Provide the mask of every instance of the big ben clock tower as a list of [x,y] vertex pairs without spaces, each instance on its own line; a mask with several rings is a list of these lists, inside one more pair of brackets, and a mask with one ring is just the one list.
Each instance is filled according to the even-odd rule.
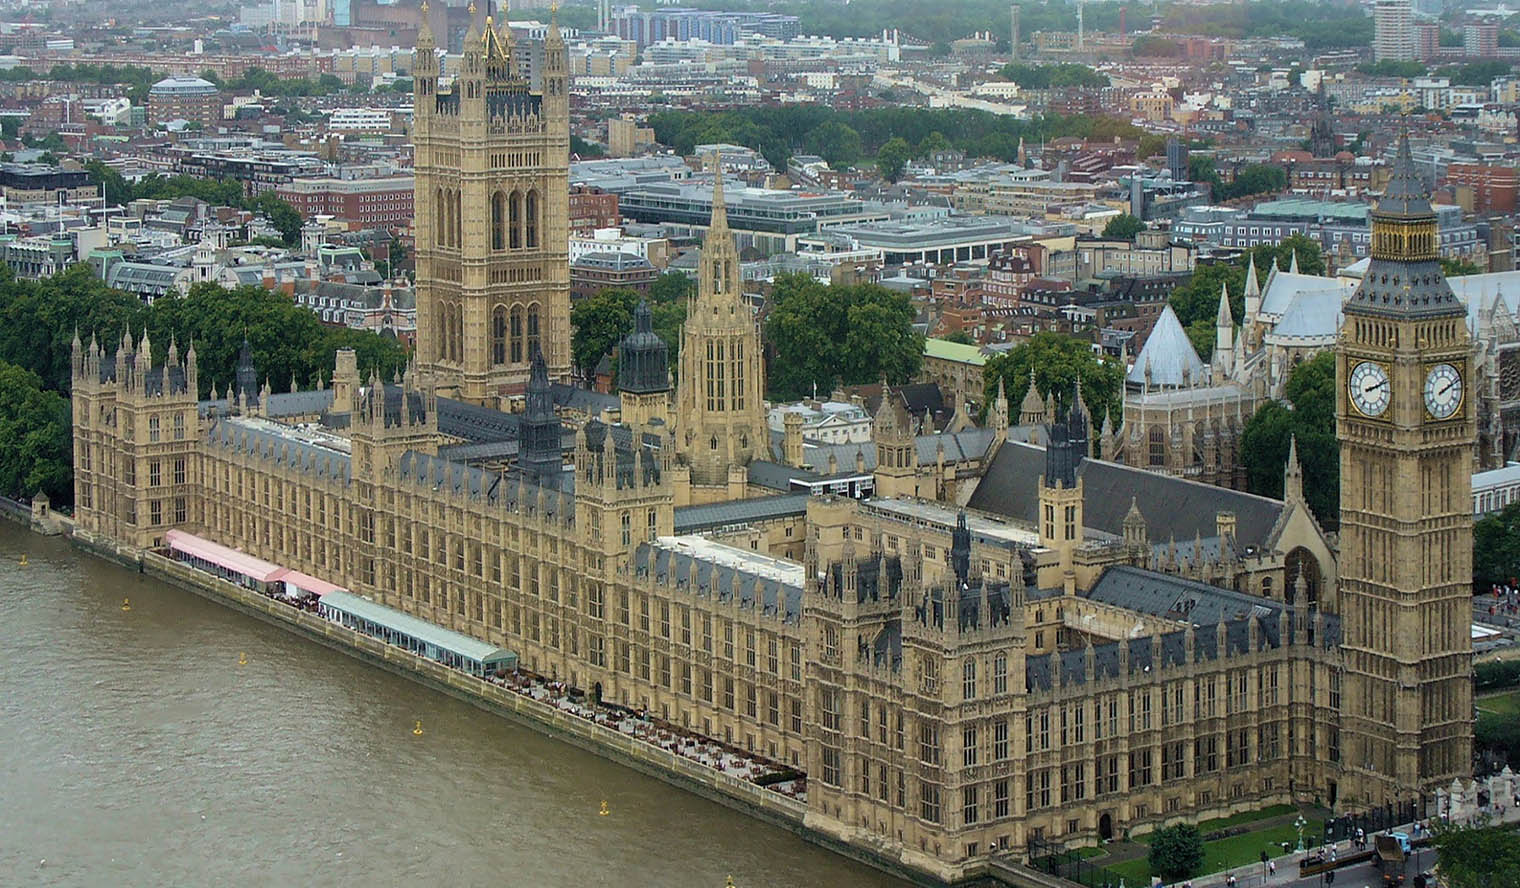
[[1344,789],[1352,806],[1400,801],[1469,773],[1473,740],[1470,620],[1472,557],[1471,477],[1476,430],[1471,390],[1472,353],[1464,305],[1447,285],[1438,261],[1436,218],[1403,136],[1385,193],[1372,212],[1372,258],[1361,284],[1344,307],[1344,321],[1337,348],[1337,428],[1341,459],[1340,610],[1344,628],[1345,691],[1342,707]]

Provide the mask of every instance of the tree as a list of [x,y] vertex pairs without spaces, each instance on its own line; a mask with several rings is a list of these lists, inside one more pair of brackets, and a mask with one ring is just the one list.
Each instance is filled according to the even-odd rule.
[[1338,526],[1339,486],[1339,447],[1335,437],[1335,354],[1327,351],[1294,368],[1285,387],[1286,404],[1276,401],[1267,402],[1248,420],[1241,437],[1241,459],[1247,473],[1247,489],[1252,493],[1277,498],[1283,496],[1283,474],[1291,441],[1296,439],[1297,453],[1303,473],[1303,491],[1308,505],[1323,526],[1330,530]]
[[1174,289],[1169,301],[1181,324],[1187,329],[1202,359],[1208,360],[1213,348],[1221,285],[1225,286],[1230,294],[1232,315],[1237,323],[1244,323],[1244,293],[1246,268],[1253,258],[1257,270],[1259,287],[1264,284],[1274,264],[1285,269],[1291,266],[1296,255],[1300,273],[1322,276],[1326,267],[1319,243],[1300,234],[1294,234],[1275,244],[1259,245],[1232,263],[1216,263],[1197,266],[1189,279]]
[[392,235],[388,248],[388,264],[393,278],[399,275],[409,262],[409,256],[406,246],[401,237]]
[[650,301],[655,304],[684,302],[695,295],[696,285],[692,278],[679,271],[667,271],[658,276],[651,284],[649,292]]
[[1237,170],[1234,181],[1222,185],[1215,189],[1215,199],[1226,200],[1259,194],[1280,192],[1287,188],[1287,173],[1282,167],[1271,164],[1249,164]]
[[22,368],[0,360],[0,449],[0,493],[14,498],[30,498],[40,491],[44,493],[56,504],[72,503],[72,420],[69,402],[57,393],[45,390],[41,378]]
[[1447,277],[1463,276],[1481,273],[1479,266],[1470,260],[1459,257],[1442,257],[1440,261],[1442,272]]
[[1374,63],[1364,63],[1357,66],[1356,70],[1361,73],[1376,76],[1406,78],[1412,78],[1422,76],[1426,73],[1426,68],[1423,63],[1416,61],[1401,61],[1389,59],[1385,59]]
[[572,330],[572,357],[584,377],[589,378],[602,358],[612,352],[617,343],[632,330],[633,312],[638,302],[638,294],[626,288],[606,288],[579,302],[572,309],[571,316]]
[[877,167],[881,176],[889,182],[895,183],[900,179],[907,163],[911,157],[911,149],[907,142],[900,137],[894,137],[882,146],[877,156]]
[[1158,830],[1152,835],[1148,855],[1148,861],[1151,874],[1168,882],[1185,879],[1193,875],[1202,864],[1204,855],[1202,838],[1196,826],[1184,823]]
[[1486,589],[1497,583],[1507,583],[1520,572],[1520,503],[1513,503],[1496,512],[1486,515],[1474,523],[1473,562],[1473,582],[1476,589]]
[[1442,69],[1436,72],[1438,76],[1448,77],[1452,85],[1473,86],[1488,86],[1495,78],[1509,74],[1512,70],[1512,65],[1507,61],[1491,60],[1470,63]]
[[[1520,845],[1512,831],[1502,826],[1466,826],[1437,824],[1433,830],[1432,843],[1436,848],[1440,871],[1449,888],[1520,888]],[[1519,726],[1520,720],[1510,719]]]
[[971,345],[976,344],[973,339],[965,330],[956,330],[942,337],[946,341],[958,344]]
[[1122,213],[1109,220],[1102,232],[1102,237],[1132,240],[1141,232],[1147,228],[1144,222],[1132,215],[1126,213]]
[[299,244],[302,220],[298,212],[286,201],[270,191],[262,193],[249,204],[248,208],[262,213],[279,232],[288,245]]
[[1122,421],[1122,399],[1123,369],[1119,362],[1099,357],[1087,342],[1061,333],[1042,331],[1004,353],[991,357],[984,367],[984,415],[996,397],[999,380],[1003,383],[1005,395],[1015,411],[1029,388],[1032,368],[1034,384],[1043,397],[1054,398],[1058,412],[1070,408],[1078,382],[1095,432],[1100,431],[1106,416],[1116,429]]
[[369,332],[325,327],[311,310],[298,306],[283,294],[254,285],[228,289],[212,283],[195,284],[185,297],[154,300],[133,323],[136,331],[146,326],[154,346],[154,363],[162,361],[171,339],[179,343],[182,351],[192,341],[197,349],[201,395],[208,394],[212,385],[225,386],[231,381],[244,336],[252,347],[255,366],[274,392],[288,391],[292,379],[304,387],[315,385],[318,379],[330,380],[337,347],[352,347],[359,353],[359,365],[366,376],[371,369],[388,381],[405,366],[406,351],[396,339]]
[[932,131],[919,142],[914,154],[917,158],[928,158],[937,152],[953,148],[950,140],[937,130]]
[[1109,85],[1109,78],[1084,65],[1071,63],[1048,65],[1031,65],[1019,63],[1010,63],[1003,66],[997,74],[1001,79],[1014,82],[1024,89],[1045,89],[1065,87],[1105,87]]
[[860,156],[862,143],[859,133],[848,125],[836,120],[829,120],[820,125],[807,134],[805,142],[809,152],[820,156],[834,168],[841,169],[848,167]]
[[907,382],[917,372],[922,361],[923,338],[912,329],[915,312],[907,296],[873,284],[842,286],[826,285],[803,273],[779,275],[772,286],[771,309],[764,330],[770,354],[767,377],[773,396],[781,400],[807,396],[815,390],[829,391],[837,384],[850,385],[872,383],[884,377],[891,383]]

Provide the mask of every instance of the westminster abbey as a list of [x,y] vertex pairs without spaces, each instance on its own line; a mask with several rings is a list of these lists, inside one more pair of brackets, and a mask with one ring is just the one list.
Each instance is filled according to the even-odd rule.
[[[1321,530],[1304,503],[1296,461],[1290,458],[1285,499],[1272,500],[1094,459],[1083,402],[1041,429],[1042,448],[1009,434],[1009,405],[999,397],[985,430],[918,436],[884,397],[872,445],[824,473],[805,467],[799,440],[766,429],[760,330],[742,293],[719,188],[672,389],[666,351],[643,308],[620,350],[620,396],[601,403],[569,385],[566,174],[568,126],[564,43],[551,27],[540,94],[519,75],[509,35],[471,32],[459,73],[440,76],[429,34],[420,35],[416,69],[419,338],[413,365],[400,379],[380,380],[341,351],[330,385],[272,395],[246,353],[238,374],[201,400],[194,344],[135,341],[75,343],[72,372],[78,526],[127,546],[151,548],[177,527],[329,581],[407,613],[517,652],[524,667],[806,771],[808,824],[869,856],[947,883],[982,876],[995,855],[1022,853],[1033,840],[1072,846],[1279,803],[1316,801],[1346,810],[1407,800],[1468,772],[1472,706],[1464,596],[1470,570],[1469,474],[1476,420],[1462,388],[1473,364],[1465,317],[1434,261],[1435,218],[1405,152],[1374,217],[1374,262],[1347,308],[1339,353],[1342,523],[1338,540]],[[979,470],[941,501],[947,448],[967,449]]]

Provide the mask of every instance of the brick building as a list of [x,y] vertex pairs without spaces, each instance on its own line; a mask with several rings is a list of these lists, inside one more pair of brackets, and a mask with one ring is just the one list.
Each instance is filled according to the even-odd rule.
[[614,228],[621,225],[617,194],[607,192],[600,188],[592,186],[576,185],[571,188],[569,196],[569,223],[572,235],[591,236],[596,229]]
[[413,216],[414,179],[410,175],[382,178],[350,180],[330,178],[300,178],[281,185],[276,190],[276,195],[287,201],[306,219],[319,215],[328,215],[357,222],[367,227],[395,227],[405,225]]
[[571,301],[579,301],[607,288],[623,288],[632,290],[643,296],[648,294],[651,285],[660,273],[647,259],[634,254],[618,252],[591,252],[583,255],[572,264],[570,270]]
[[1449,164],[1447,170],[1447,181],[1452,184],[1470,186],[1473,191],[1473,211],[1480,213],[1513,213],[1516,207],[1517,173],[1514,167],[1453,162]]
[[148,99],[148,120],[151,125],[155,125],[181,119],[202,125],[207,128],[215,126],[223,119],[223,101],[219,90],[214,84],[198,77],[185,77],[173,76],[159,81],[150,88]]

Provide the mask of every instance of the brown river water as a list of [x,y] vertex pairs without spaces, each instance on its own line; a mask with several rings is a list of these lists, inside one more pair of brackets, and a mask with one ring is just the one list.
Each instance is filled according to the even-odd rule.
[[195,596],[0,520],[0,886],[667,886],[720,888],[731,873],[738,888],[901,886],[900,882],[761,823]]

